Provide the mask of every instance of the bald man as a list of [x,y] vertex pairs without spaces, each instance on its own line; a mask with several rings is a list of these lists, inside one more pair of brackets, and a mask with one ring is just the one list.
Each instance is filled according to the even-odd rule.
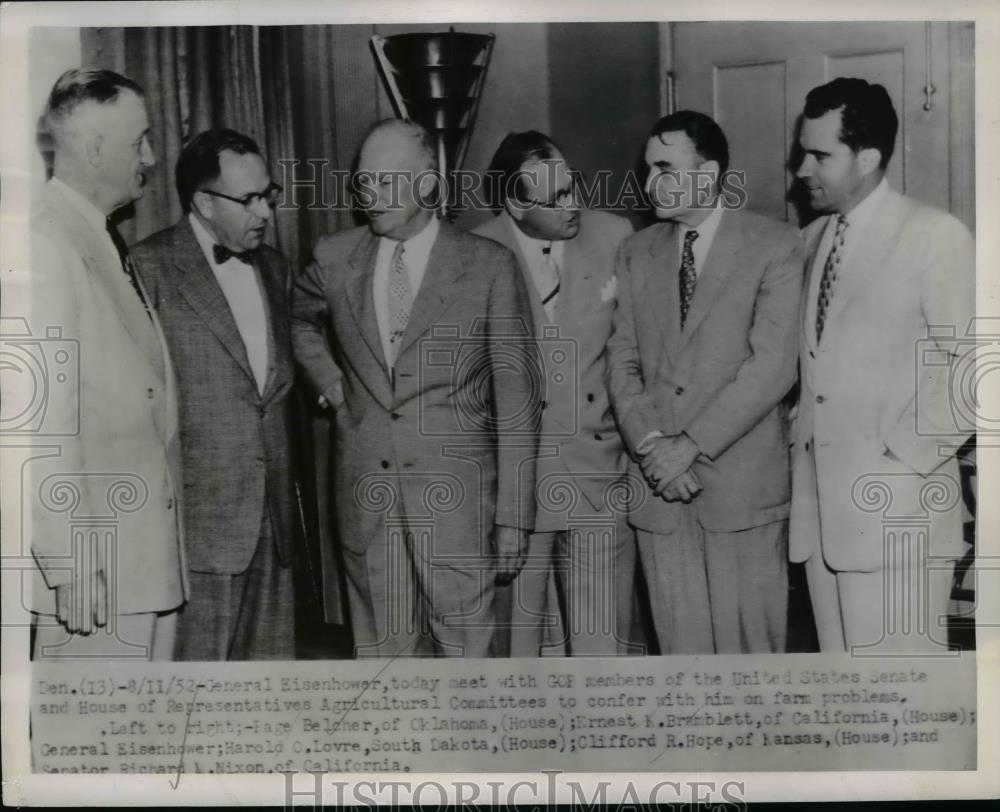
[[361,146],[356,187],[369,224],[320,239],[314,261],[300,277],[293,295],[293,348],[334,423],[333,495],[345,565],[355,650],[358,656],[429,655],[487,657],[494,628],[494,583],[516,577],[526,556],[527,532],[533,527],[535,462],[541,406],[530,300],[513,254],[494,242],[459,231],[436,217],[433,201],[439,188],[434,146],[427,131],[409,121],[387,120],[374,125]]

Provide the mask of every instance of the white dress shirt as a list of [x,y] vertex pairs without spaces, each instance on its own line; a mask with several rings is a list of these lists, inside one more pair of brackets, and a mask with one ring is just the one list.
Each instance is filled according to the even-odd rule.
[[[384,356],[389,369],[393,368],[390,340],[390,317],[388,297],[388,282],[392,258],[399,241],[386,237],[381,237],[378,246],[373,277],[373,303]],[[431,251],[439,231],[439,222],[435,215],[420,232],[404,242],[404,252],[402,257],[409,281],[414,304],[426,271]]]
[[262,394],[266,384],[269,367],[269,357],[267,315],[257,269],[233,257],[220,264],[215,262],[213,245],[217,243],[193,212],[188,218],[196,238],[211,269],[226,299],[247,353],[248,360],[258,388],[258,392]]
[[[541,300],[551,292],[548,288],[549,284],[549,276],[544,249],[550,247],[549,255],[561,274],[564,267],[565,240],[553,241],[536,239],[524,233],[505,210],[500,216],[507,218],[509,227],[513,232],[529,270],[536,292]],[[543,307],[550,321],[554,320],[557,296]]]
[[700,275],[723,214],[720,196],[716,205],[710,212],[703,222],[694,227],[681,224],[678,239],[678,269],[683,259],[684,239],[689,231],[697,231],[698,235],[692,246],[695,265],[695,271],[696,277]]
[[[847,226],[844,236],[844,243],[839,266],[839,275],[841,279],[848,270],[852,253],[857,247],[873,214],[881,203],[888,189],[887,182],[884,177],[871,193],[846,214]],[[805,325],[810,329],[815,330],[819,288],[824,268],[836,230],[837,213],[827,215],[827,223],[819,242],[811,270],[810,285],[806,303]],[[831,302],[837,298],[837,286],[833,287]]]

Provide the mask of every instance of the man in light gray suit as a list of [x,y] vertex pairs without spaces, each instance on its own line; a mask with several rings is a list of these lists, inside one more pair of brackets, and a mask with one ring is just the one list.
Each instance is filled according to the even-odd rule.
[[[43,438],[51,456],[31,464],[31,550],[38,567],[31,604],[36,614],[35,657],[137,657],[171,659],[177,608],[184,600],[186,585],[180,504],[182,492],[174,377],[160,324],[135,273],[133,261],[110,215],[142,196],[145,170],[154,163],[143,91],[135,82],[110,71],[83,68],[65,72],[53,86],[43,120],[54,150],[53,176],[43,189],[32,216],[30,271],[24,278],[5,273],[3,298],[4,316],[30,317],[35,332],[59,331],[62,359],[55,353],[50,360],[59,373],[45,407],[44,424],[58,429],[58,439]],[[4,381],[4,400],[18,401]],[[78,375],[66,374],[75,364]]]
[[[605,380],[605,350],[615,303],[614,257],[620,242],[633,231],[625,218],[581,207],[574,176],[558,147],[541,132],[510,133],[499,145],[486,174],[491,185],[495,218],[472,232],[495,240],[515,252],[530,294],[540,354],[546,367],[546,388],[537,476],[538,509],[527,564],[511,587],[510,656],[538,656],[546,626],[558,617],[557,606],[546,606],[554,560],[562,599],[564,635],[570,655],[624,654],[630,625],[635,564],[635,538],[625,519],[624,504],[616,512],[614,487],[621,484],[627,458],[611,412]],[[568,504],[563,500],[567,487],[572,495]]]
[[689,110],[662,118],[652,129],[646,145],[647,189],[660,222],[643,230],[624,242],[617,259],[619,297],[608,352],[611,400],[629,452],[650,485],[650,495],[632,513],[661,649],[664,654],[774,652],[784,650],[787,612],[787,530],[790,494],[787,426],[781,403],[796,379],[797,311],[804,265],[796,229],[750,212],[722,206],[721,180],[728,167],[728,143],[712,118]]
[[296,516],[290,445],[291,391],[294,373],[289,326],[289,273],[286,258],[262,242],[280,189],[273,183],[255,141],[240,133],[219,128],[198,134],[184,147],[177,164],[178,193],[187,216],[176,225],[151,236],[133,248],[138,269],[163,326],[177,373],[185,485],[185,519],[191,594],[178,619],[177,660],[294,659],[294,604],[291,553]]
[[369,224],[320,239],[314,260],[296,283],[293,307],[293,342],[297,358],[322,400],[334,412],[334,491],[340,543],[343,547],[355,649],[360,656],[432,654],[477,657],[489,655],[494,628],[494,580],[519,572],[534,519],[535,458],[540,407],[539,378],[527,292],[512,253],[488,240],[467,234],[436,218],[431,198],[438,187],[434,147],[426,130],[408,121],[390,120],[374,125],[359,153],[358,190]]

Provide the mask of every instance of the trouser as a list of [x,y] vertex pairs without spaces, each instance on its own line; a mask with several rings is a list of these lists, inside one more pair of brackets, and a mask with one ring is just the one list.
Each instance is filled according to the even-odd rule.
[[913,654],[940,653],[947,648],[947,612],[950,595],[952,566],[927,567],[927,561],[919,561],[914,544],[901,535],[895,541],[884,566],[872,572],[836,571],[829,568],[819,551],[814,552],[805,564],[811,602],[821,652],[848,651],[871,654]]
[[757,653],[781,652],[785,650],[787,614],[787,519],[733,532],[708,531],[702,527],[692,509],[684,507],[679,525],[668,535],[637,530],[639,553],[647,582],[654,625],[662,654]]
[[433,559],[431,532],[426,528],[409,528],[404,516],[396,514],[386,520],[384,533],[376,535],[362,554],[344,548],[347,590],[356,657],[413,656],[435,656],[490,657],[494,623],[494,568],[487,558],[462,565]]
[[265,510],[257,545],[249,567],[237,575],[189,571],[190,598],[179,614],[175,657],[179,660],[213,661],[236,660],[290,660],[295,658],[294,590],[291,566],[280,566],[269,512]]

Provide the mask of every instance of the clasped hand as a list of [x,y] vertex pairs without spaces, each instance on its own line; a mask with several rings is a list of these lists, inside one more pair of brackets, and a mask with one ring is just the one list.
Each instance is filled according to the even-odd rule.
[[657,496],[661,496],[667,501],[677,501],[690,502],[703,487],[691,467],[700,452],[697,444],[685,434],[681,433],[667,437],[663,436],[652,438],[640,448],[639,464],[650,487]]

